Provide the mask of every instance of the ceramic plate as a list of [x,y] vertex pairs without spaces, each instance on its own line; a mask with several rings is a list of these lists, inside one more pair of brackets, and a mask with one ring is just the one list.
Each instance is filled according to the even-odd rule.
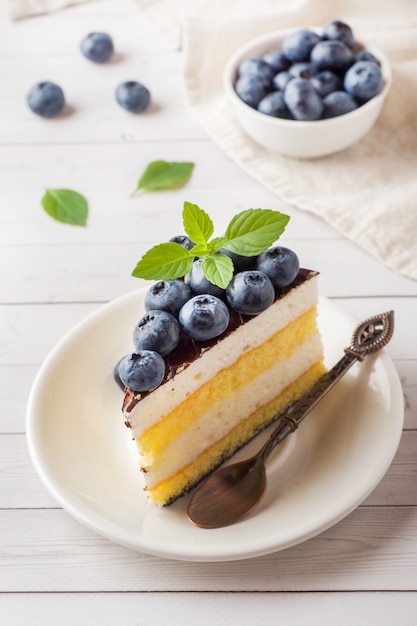
[[[264,499],[252,513],[233,526],[212,530],[199,529],[189,522],[186,515],[188,496],[165,510],[147,504],[137,463],[136,449],[121,413],[122,392],[112,379],[113,367],[120,357],[132,350],[131,339],[132,329],[143,312],[144,289],[126,295],[102,307],[78,325],[60,341],[41,367],[30,394],[27,415],[27,436],[30,453],[36,469],[49,492],[66,511],[84,525],[115,542],[136,550],[161,557],[192,561],[227,561],[253,557],[278,551],[307,540],[335,524],[358,506],[378,484],[392,461],[400,440],[404,413],[402,393],[397,373],[386,351],[370,356],[352,368],[304,422],[268,460],[268,488]],[[319,324],[324,344],[326,364],[329,368],[342,357],[357,321],[323,297],[319,305]],[[234,459],[249,456],[265,439],[268,433],[263,433],[236,455]]]

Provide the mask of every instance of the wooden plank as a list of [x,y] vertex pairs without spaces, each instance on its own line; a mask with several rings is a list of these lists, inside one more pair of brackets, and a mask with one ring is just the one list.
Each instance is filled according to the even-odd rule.
[[86,529],[61,510],[0,510],[0,529],[3,576],[0,584],[3,592],[42,591],[64,592],[75,591],[219,591],[283,591],[390,590],[417,591],[417,507],[361,507],[328,531],[302,544],[275,554],[247,560],[222,563],[192,563],[156,558],[120,547]]
[[417,594],[403,592],[381,593],[346,592],[342,593],[297,592],[261,593],[226,593],[216,594],[199,592],[191,593],[185,591],[179,594],[165,593],[109,593],[25,594],[0,594],[0,610],[4,626],[29,623],[41,626],[71,626],[78,621],[83,624],[99,624],[103,626],[111,626],[122,621],[124,626],[164,626],[168,624],[186,626],[205,626],[234,624],[238,622],[240,626],[270,626],[274,624],[284,624],[288,626],[313,623],[318,623],[322,626],[350,626],[354,624],[361,626],[376,624],[380,626],[415,626],[415,616],[417,612]]

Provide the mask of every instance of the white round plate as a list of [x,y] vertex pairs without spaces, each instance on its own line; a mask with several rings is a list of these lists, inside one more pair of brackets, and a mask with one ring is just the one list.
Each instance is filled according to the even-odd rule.
[[[167,558],[192,561],[228,561],[253,557],[281,550],[311,538],[338,522],[358,506],[376,486],[390,465],[399,443],[404,417],[403,397],[398,376],[387,352],[383,350],[353,367],[268,462],[268,488],[263,500],[251,514],[232,526],[211,530],[197,528],[188,521],[186,514],[188,495],[170,507],[161,509],[147,503],[137,462],[135,445],[121,413],[122,393],[112,377],[114,364],[132,349],[131,340],[132,330],[143,312],[144,289],[126,295],[102,307],[78,325],[60,341],[41,367],[30,394],[27,412],[27,439],[32,460],[39,475],[50,493],[67,512],[87,527],[117,543],[142,552]],[[343,355],[343,348],[349,345],[356,320],[328,300],[321,298],[319,305],[319,323],[324,345],[326,365],[331,368]],[[233,458],[246,457],[260,445],[267,435],[263,433]]]

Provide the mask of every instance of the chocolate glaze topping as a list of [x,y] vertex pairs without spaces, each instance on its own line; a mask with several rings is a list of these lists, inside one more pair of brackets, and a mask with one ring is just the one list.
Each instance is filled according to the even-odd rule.
[[[229,307],[230,319],[228,328],[219,336],[208,341],[202,342],[196,341],[192,339],[184,333],[182,333],[179,344],[171,353],[164,357],[166,366],[165,375],[162,385],[170,380],[178,373],[182,371],[209,349],[229,335],[237,328],[253,318],[255,316],[246,316],[239,314]],[[293,289],[297,287],[317,274],[317,272],[311,270],[300,268],[298,275],[290,285],[277,291],[275,295],[275,302],[283,298]],[[138,393],[126,387],[123,405],[123,411],[130,413],[141,400],[153,391],[142,392]]]

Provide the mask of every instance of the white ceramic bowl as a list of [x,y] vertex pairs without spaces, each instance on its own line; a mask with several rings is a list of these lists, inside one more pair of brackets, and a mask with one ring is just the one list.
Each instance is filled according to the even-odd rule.
[[[373,53],[380,62],[385,84],[378,95],[352,112],[333,118],[311,121],[287,120],[273,117],[259,112],[243,102],[236,93],[234,87],[239,64],[245,59],[253,57],[262,57],[265,53],[274,49],[280,49],[284,37],[295,29],[268,33],[250,41],[235,52],[226,65],[223,78],[224,87],[237,119],[245,132],[261,146],[287,156],[298,158],[319,158],[340,151],[352,145],[366,135],[376,121],[391,85],[391,68],[383,52],[361,41],[361,46]],[[320,29],[314,28],[318,33]]]

